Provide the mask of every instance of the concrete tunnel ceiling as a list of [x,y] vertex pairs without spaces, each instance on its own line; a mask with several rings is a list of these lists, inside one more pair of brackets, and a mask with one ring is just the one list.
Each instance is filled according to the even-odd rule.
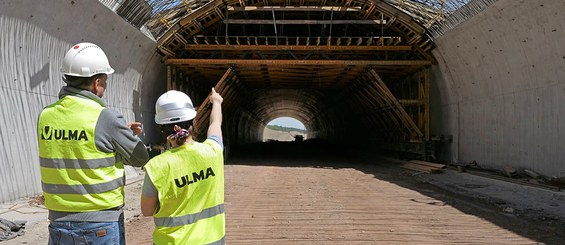
[[[168,69],[168,88],[186,91],[198,101],[203,101],[210,87],[216,84],[225,98],[226,126],[229,142],[238,144],[261,141],[263,128],[270,120],[283,116],[293,117],[303,122],[312,137],[326,138],[335,141],[358,138],[367,141],[407,144],[429,141],[429,67],[436,62],[430,52],[435,43],[426,35],[426,28],[443,16],[443,11],[417,1],[293,0],[279,1],[235,0],[214,0],[178,7],[173,11],[165,11],[146,23],[159,36],[157,49]],[[195,121],[201,124],[208,118],[205,113]]]

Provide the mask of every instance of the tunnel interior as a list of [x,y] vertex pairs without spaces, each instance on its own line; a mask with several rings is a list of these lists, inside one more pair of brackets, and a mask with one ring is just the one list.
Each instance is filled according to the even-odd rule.
[[[436,62],[430,52],[435,44],[426,36],[424,21],[383,1],[224,1],[214,0],[191,11],[172,12],[160,19],[161,23],[174,18],[179,19],[158,40],[157,50],[167,67],[167,88],[186,92],[200,108],[195,123],[196,128],[207,127],[210,107],[204,102],[212,86],[224,97],[224,142],[229,152],[243,145],[262,141],[264,129],[268,122],[279,117],[293,117],[304,123],[310,138],[354,146],[366,146],[398,152],[410,153],[422,158],[432,157],[429,117],[430,66]],[[197,137],[202,140],[203,132]]]

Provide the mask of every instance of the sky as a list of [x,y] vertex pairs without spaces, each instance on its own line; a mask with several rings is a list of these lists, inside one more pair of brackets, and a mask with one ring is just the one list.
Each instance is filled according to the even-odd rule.
[[281,117],[277,118],[268,123],[268,125],[275,125],[293,128],[304,129],[305,129],[305,126],[299,121],[293,118],[287,117]]

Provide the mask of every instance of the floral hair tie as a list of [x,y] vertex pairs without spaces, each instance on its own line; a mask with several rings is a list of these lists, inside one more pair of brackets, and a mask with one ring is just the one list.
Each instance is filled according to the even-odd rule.
[[188,130],[184,129],[183,129],[180,127],[176,125],[174,127],[175,135],[174,133],[175,137],[187,136],[191,133]]
[[183,130],[177,131],[175,135],[178,137],[183,136],[185,136],[189,135],[189,131],[185,129],[181,129]]

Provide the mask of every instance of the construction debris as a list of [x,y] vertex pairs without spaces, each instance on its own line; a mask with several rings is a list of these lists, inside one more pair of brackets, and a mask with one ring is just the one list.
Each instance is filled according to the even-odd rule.
[[504,166],[503,169],[504,174],[508,177],[512,177],[516,175],[517,173],[516,169],[513,168],[513,167],[506,165],[508,166]]
[[541,188],[543,188],[554,191],[559,191],[565,186],[553,183],[549,180],[545,180],[541,177],[537,179],[518,178],[520,175],[515,169],[516,173],[512,174],[512,178],[507,176],[506,172],[514,168],[505,169],[503,170],[504,174],[501,174],[500,171],[496,171],[480,169],[472,169],[468,168],[466,172],[471,174],[500,180],[513,183],[531,186]]
[[15,222],[6,219],[0,218],[0,241],[4,241],[12,239],[18,236],[19,236],[23,235],[25,231],[24,230],[26,221],[13,221]]
[[538,174],[528,169],[524,169],[524,172],[529,176],[535,179],[539,179],[541,176]]
[[504,209],[503,207],[503,212],[510,213],[514,213],[514,209],[510,207],[505,207]]
[[[464,172],[475,175],[504,181],[519,184],[556,191],[565,190],[565,178],[548,178],[531,170],[525,169],[516,170],[514,167],[506,165],[502,170],[486,169],[481,168],[475,160],[467,164],[457,165],[451,165],[450,168],[460,173]],[[442,173],[444,169],[448,167],[447,165],[441,164],[418,160],[410,160],[410,162],[387,158],[387,160],[394,162],[401,163],[401,168],[418,171],[420,173],[426,173],[433,174]]]
[[431,174],[443,173],[442,169],[446,168],[446,165],[428,162],[424,161],[416,160],[412,160],[408,163],[406,163],[400,166],[403,168]]

